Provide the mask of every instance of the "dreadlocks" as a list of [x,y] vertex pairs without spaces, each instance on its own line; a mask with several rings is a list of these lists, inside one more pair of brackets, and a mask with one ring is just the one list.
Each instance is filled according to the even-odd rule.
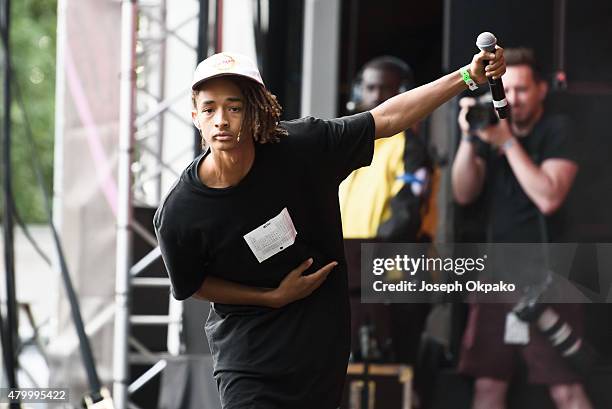
[[[261,143],[276,142],[280,141],[280,137],[288,135],[287,131],[279,126],[279,122],[282,111],[282,109],[275,96],[264,87],[257,83],[251,80],[233,77],[232,79],[239,87],[244,97],[245,115],[243,119],[242,130],[249,130],[253,137],[254,141]],[[194,107],[196,107],[196,101],[199,88],[192,92],[192,102]],[[204,139],[202,143],[204,147]]]

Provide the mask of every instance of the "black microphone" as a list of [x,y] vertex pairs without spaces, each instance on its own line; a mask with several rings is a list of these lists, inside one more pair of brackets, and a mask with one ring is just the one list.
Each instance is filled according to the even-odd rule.
[[[510,108],[506,99],[503,83],[501,78],[495,79],[487,77],[493,100],[493,105],[497,112],[500,119],[508,118],[510,112]],[[495,53],[495,47],[497,43],[496,37],[491,32],[483,32],[477,37],[476,44],[478,48],[482,51]],[[488,65],[488,61],[484,61],[485,66]]]

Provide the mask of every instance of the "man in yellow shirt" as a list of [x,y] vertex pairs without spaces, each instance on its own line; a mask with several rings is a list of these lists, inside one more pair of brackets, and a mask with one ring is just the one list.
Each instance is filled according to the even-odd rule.
[[[423,202],[427,196],[430,168],[426,146],[422,138],[417,135],[419,130],[418,125],[389,138],[375,141],[374,157],[370,166],[356,170],[341,184],[339,193],[343,227],[345,238],[367,239],[376,238],[384,241],[407,242],[417,241],[422,219],[421,211]],[[390,56],[382,56],[369,61],[364,66],[355,85],[352,109],[359,111],[370,110],[392,97],[413,87],[414,79],[411,68],[400,59]]]
[[[340,185],[339,192],[344,238],[393,242],[406,242],[429,241],[432,235],[422,233],[424,203],[428,197],[430,173],[430,163],[424,139],[418,135],[420,129],[417,125],[389,138],[376,140],[371,166],[355,170]],[[351,299],[352,319],[352,350],[354,360],[361,360],[360,331],[366,326],[374,325],[370,336],[374,339],[375,347],[371,347],[368,359],[415,364],[421,334],[429,308],[428,304],[361,304],[356,296]],[[364,111],[372,109],[395,95],[414,87],[414,78],[411,68],[400,59],[390,56],[383,56],[372,59],[364,65],[356,81],[349,109],[353,111]],[[359,289],[360,251],[360,240],[344,240],[349,271],[349,284],[354,292]]]

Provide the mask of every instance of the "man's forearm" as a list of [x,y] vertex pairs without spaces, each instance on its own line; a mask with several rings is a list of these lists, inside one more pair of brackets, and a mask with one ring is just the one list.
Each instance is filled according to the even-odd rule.
[[[520,185],[526,194],[543,213],[547,214],[551,213],[559,207],[565,198],[569,187],[561,181],[556,180],[546,173],[541,167],[534,163],[522,146],[515,140],[510,148],[506,150],[506,157]],[[576,170],[574,168],[571,177],[570,185]]]
[[247,286],[210,276],[204,280],[201,287],[194,295],[195,298],[203,299],[224,304],[248,305],[265,306],[275,308],[279,306],[275,291],[271,289]]
[[455,71],[437,80],[419,87],[395,96],[372,110],[372,113],[376,121],[376,138],[389,137],[409,128],[424,118],[432,112],[438,107],[467,88],[458,71]]
[[466,141],[462,141],[456,154],[452,168],[452,184],[453,196],[458,203],[463,205],[471,203],[481,192],[484,177],[483,170],[477,164],[477,157],[475,152],[475,148],[472,143]]

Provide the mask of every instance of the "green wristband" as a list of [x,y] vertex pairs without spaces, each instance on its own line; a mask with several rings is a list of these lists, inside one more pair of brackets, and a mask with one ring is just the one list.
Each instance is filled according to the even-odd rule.
[[478,86],[475,82],[470,76],[469,71],[465,68],[461,68],[460,71],[461,76],[463,80],[467,85],[471,91],[477,90]]

